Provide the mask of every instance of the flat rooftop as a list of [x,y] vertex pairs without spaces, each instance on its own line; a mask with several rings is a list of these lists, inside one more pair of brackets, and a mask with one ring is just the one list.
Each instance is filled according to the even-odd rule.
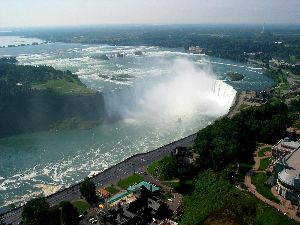
[[290,168],[286,169],[286,170],[290,175],[295,176],[300,173],[300,149],[297,149],[297,150],[285,157],[287,163]]
[[293,150],[294,150],[300,147],[300,142],[291,141],[287,141],[283,140],[281,141],[273,147],[277,148],[290,151]]

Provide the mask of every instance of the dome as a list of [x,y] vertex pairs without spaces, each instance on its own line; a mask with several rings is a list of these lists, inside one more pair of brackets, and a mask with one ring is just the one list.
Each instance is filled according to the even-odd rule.
[[283,171],[279,173],[278,178],[280,181],[286,184],[294,187],[294,181],[295,177],[294,176],[289,174],[286,170],[283,170]]

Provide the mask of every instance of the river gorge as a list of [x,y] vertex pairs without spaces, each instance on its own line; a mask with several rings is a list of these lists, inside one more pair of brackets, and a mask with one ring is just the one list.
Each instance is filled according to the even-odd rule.
[[[92,172],[99,172],[137,153],[146,152],[195,132],[211,123],[219,117],[227,113],[235,97],[237,91],[244,90],[261,90],[273,85],[275,82],[263,75],[261,68],[255,68],[250,65],[204,55],[188,53],[182,49],[169,49],[152,46],[120,46],[50,43],[41,45],[23,46],[0,49],[0,57],[9,56],[16,56],[19,64],[39,66],[48,65],[61,70],[69,70],[78,75],[82,82],[89,87],[102,93],[104,100],[104,108],[107,115],[116,119],[104,121],[101,125],[86,130],[48,131],[12,136],[0,139],[0,210],[4,210],[13,203],[18,205],[33,197],[40,195],[48,195],[62,188],[67,187],[81,180]],[[244,75],[244,79],[235,82],[225,79],[228,71],[238,72]]]

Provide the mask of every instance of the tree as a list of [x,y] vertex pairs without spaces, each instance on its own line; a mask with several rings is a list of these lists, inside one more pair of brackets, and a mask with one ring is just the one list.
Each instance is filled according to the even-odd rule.
[[49,211],[49,216],[48,225],[61,225],[61,212],[58,206],[53,206],[55,207],[51,207]]
[[96,187],[94,183],[88,177],[86,178],[85,178],[80,187],[80,191],[82,196],[90,203],[91,203],[95,202],[96,198]]
[[22,218],[23,221],[25,225],[48,225],[49,213],[49,208],[50,210],[49,204],[44,197],[38,197],[40,198],[33,199],[27,202],[25,206],[23,207]]
[[159,175],[161,179],[166,180],[171,179],[176,175],[177,171],[177,166],[176,162],[174,158],[170,156],[166,156],[160,161],[159,166],[160,171],[160,175]]
[[74,206],[69,202],[62,202],[60,203],[61,209],[62,220],[64,224],[65,225],[78,225],[79,223],[79,216],[78,212]]

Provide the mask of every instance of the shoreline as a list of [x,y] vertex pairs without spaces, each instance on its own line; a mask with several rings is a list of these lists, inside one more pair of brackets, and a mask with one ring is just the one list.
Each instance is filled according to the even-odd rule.
[[[119,179],[125,178],[126,177],[135,171],[136,173],[142,172],[143,168],[149,165],[153,162],[160,159],[169,154],[170,154],[171,150],[177,147],[186,147],[193,144],[198,132],[188,136],[155,149],[146,153],[142,153],[136,154],[101,172],[91,178],[91,179],[95,184],[97,188],[106,186]],[[57,204],[62,201],[71,201],[80,198],[80,193],[79,189],[80,185],[83,181],[77,183],[48,196],[46,198],[50,205],[53,206]],[[19,207],[6,212],[2,214],[4,221],[9,224],[10,223],[14,225],[19,223],[21,220],[21,215],[23,206],[19,206]]]
[[[140,156],[145,156],[152,153],[153,152],[157,152],[166,147],[177,143],[181,141],[190,137],[194,137],[194,139],[196,138],[197,134],[200,131],[197,131],[197,132],[187,136],[180,139],[164,145],[160,147],[145,153],[138,153],[129,157],[118,163],[104,170],[92,177],[92,180],[96,178],[107,171],[111,170],[111,169],[115,168],[120,164],[124,163],[133,159]],[[231,107],[230,107],[228,112],[222,116],[221,115],[218,119],[217,117],[216,120],[223,117],[228,117],[229,115],[238,103],[239,97],[240,92],[236,92],[234,99],[233,99]],[[59,190],[56,192],[49,195],[45,196],[46,198],[50,198],[53,196],[58,195],[61,193],[80,185],[83,181],[80,181],[80,182],[72,184],[72,185],[66,188]],[[1,214],[5,215],[17,210],[23,207],[23,205],[20,206],[14,209],[6,211],[7,212],[0,213],[1,216]],[[189,143],[192,144],[194,143]]]

